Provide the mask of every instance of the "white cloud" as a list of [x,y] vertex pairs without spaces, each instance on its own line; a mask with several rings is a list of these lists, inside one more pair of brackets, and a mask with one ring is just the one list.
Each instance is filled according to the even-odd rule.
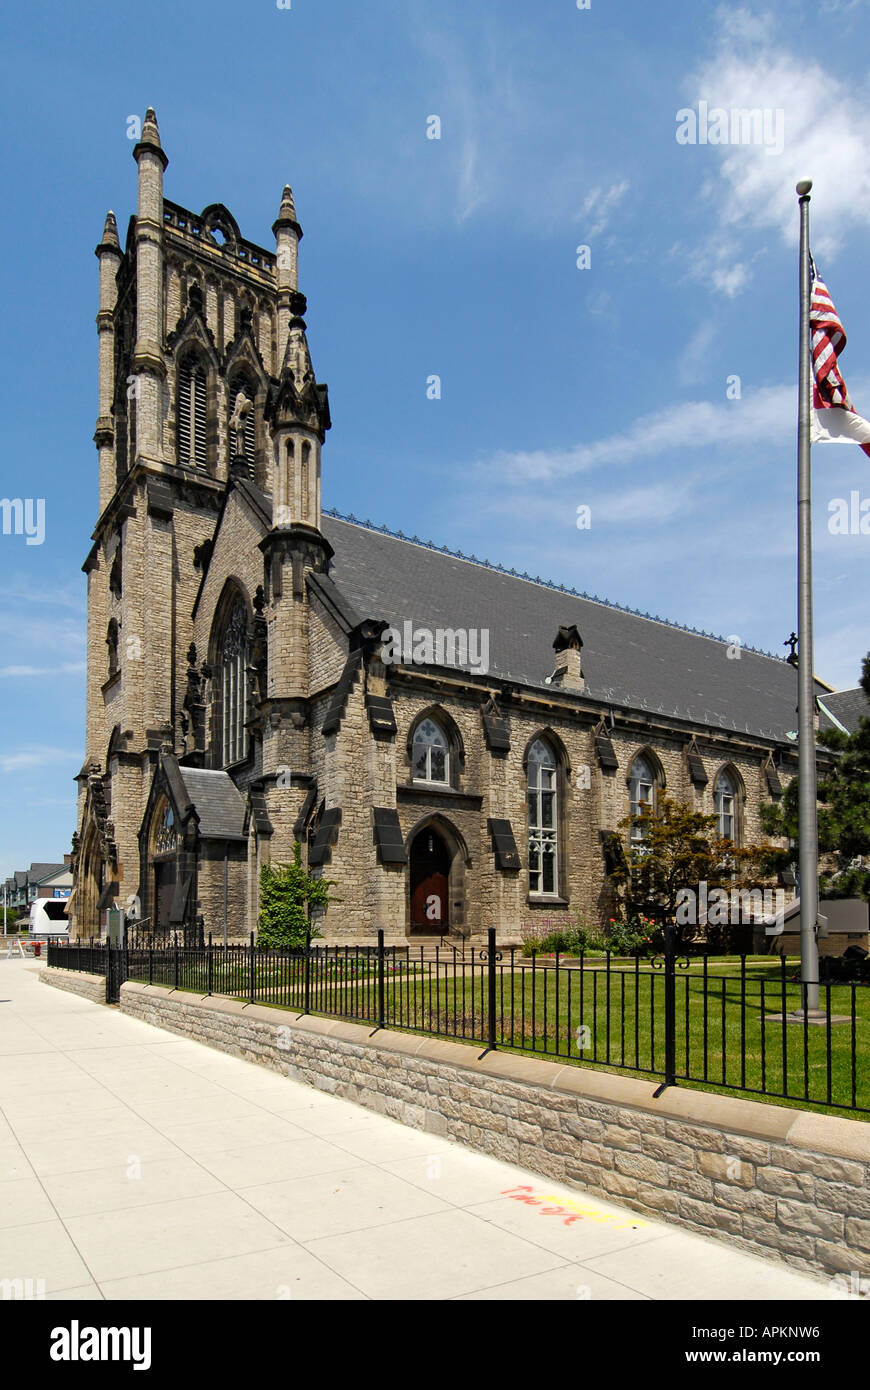
[[666,523],[676,516],[687,514],[691,509],[691,491],[688,481],[681,488],[675,488],[669,480],[659,484],[647,487],[630,488],[594,499],[591,503],[593,526],[597,523],[625,525],[641,521],[646,526]]
[[796,386],[776,386],[752,392],[739,401],[716,403],[701,401],[671,405],[630,422],[627,418],[622,427],[598,441],[568,448],[528,451],[500,451],[477,467],[498,473],[508,482],[538,481],[628,464],[676,449],[703,449],[753,445],[780,445],[796,427]]
[[689,340],[677,363],[677,377],[681,385],[693,385],[707,376],[705,359],[716,336],[716,327],[712,320],[708,319],[701,324]]
[[55,590],[37,590],[23,582],[8,584],[0,587],[0,599],[10,599],[18,603],[43,604],[55,610],[60,607],[68,608],[82,614],[86,612],[86,599],[80,584],[62,586],[60,582]]
[[[480,7],[470,31],[465,23],[452,23],[443,8],[397,6],[397,22],[404,26],[422,64],[417,82],[426,92],[427,113],[440,115],[443,139],[431,142],[402,133],[386,149],[394,162],[398,149],[405,163],[401,180],[396,181],[394,168],[382,170],[388,185],[401,188],[403,212],[429,215],[433,195],[441,198],[441,211],[460,225],[485,215],[507,216],[536,236],[564,233],[566,227],[583,226],[585,236],[601,235],[629,186],[585,139],[566,136],[567,111],[575,110],[573,94],[567,97],[551,71],[552,55],[531,13],[523,20],[506,24]],[[590,232],[582,218],[592,215]],[[377,182],[367,170],[367,185]]]
[[625,196],[629,188],[629,181],[622,180],[610,186],[606,191],[601,187],[593,188],[584,201],[581,211],[581,223],[584,235],[593,238],[601,235],[608,225],[614,212]]
[[742,263],[737,263],[728,269],[717,268],[712,271],[711,279],[714,288],[724,294],[729,298],[734,298],[744,286],[748,278],[747,267]]
[[10,753],[0,753],[0,771],[6,774],[39,767],[52,767],[56,769],[60,764],[80,761],[82,754],[78,752],[41,745],[29,745]]
[[768,42],[774,38],[776,31],[772,15],[768,13],[754,13],[743,7],[735,9],[723,4],[716,12],[716,20],[718,24],[720,37],[725,40],[754,44]]
[[[797,242],[798,216],[795,183],[800,178],[814,178],[814,249],[830,256],[852,228],[870,224],[870,165],[866,153],[870,140],[870,94],[853,81],[840,79],[835,66],[806,60],[783,47],[782,28],[772,23],[770,15],[723,9],[718,13],[719,27],[715,50],[684,86],[692,108],[705,100],[710,108],[743,108],[784,113],[784,149],[779,155],[761,143],[707,145],[703,150],[687,147],[688,157],[715,162],[718,173],[714,198],[717,223],[734,229],[730,236],[720,230],[711,240],[717,256],[728,246],[735,260],[734,230],[757,228],[775,229],[790,244]],[[730,291],[727,279],[718,287]]]
[[41,666],[25,665],[0,667],[0,678],[40,677],[45,676],[55,677],[61,675],[83,673],[86,669],[86,664],[83,660],[76,662],[62,662],[52,666]]

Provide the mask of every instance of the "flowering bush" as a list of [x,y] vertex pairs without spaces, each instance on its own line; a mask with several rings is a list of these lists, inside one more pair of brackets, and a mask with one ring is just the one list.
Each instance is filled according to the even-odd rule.
[[606,937],[606,948],[618,955],[646,955],[653,947],[653,938],[658,926],[653,919],[642,915],[637,915],[627,920],[609,919]]

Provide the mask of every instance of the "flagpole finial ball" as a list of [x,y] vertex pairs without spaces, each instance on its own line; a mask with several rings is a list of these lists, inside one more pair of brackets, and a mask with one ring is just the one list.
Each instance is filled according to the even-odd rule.
[[796,192],[801,197],[807,196],[813,187],[812,180],[800,180],[796,186]]

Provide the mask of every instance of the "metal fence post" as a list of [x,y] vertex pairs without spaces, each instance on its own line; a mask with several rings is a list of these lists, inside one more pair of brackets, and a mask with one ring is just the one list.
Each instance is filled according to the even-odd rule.
[[176,937],[174,948],[174,987],[177,991],[179,983],[179,954],[177,940],[177,935]]
[[496,1050],[496,1000],[497,996],[496,955],[496,929],[491,927],[488,931],[488,1043],[488,1050]]
[[378,985],[378,1014],[377,1027],[382,1030],[385,1026],[385,966],[384,933],[383,929],[378,929],[377,936],[377,955],[378,969],[377,973]]
[[306,931],[306,939],[304,953],[304,1013],[308,1014],[310,1010],[311,963],[311,942],[310,919]]
[[255,971],[254,938],[254,932],[251,931],[250,936],[249,959],[250,972],[249,995],[249,1001],[253,1004],[255,996]]
[[673,924],[667,923],[664,930],[665,936],[664,970],[665,1040],[665,1076],[663,1087],[674,1086],[676,1082],[676,965],[675,932]]
[[208,995],[213,994],[213,962],[212,939],[212,934],[210,931],[208,935],[207,954],[207,975]]
[[128,933],[126,921],[124,919],[121,941],[121,968],[119,980],[118,997],[118,1001],[120,1004],[120,987],[127,982],[129,975],[129,952]]
[[153,936],[149,938],[148,953],[148,967],[149,969],[148,980],[150,986],[153,982]]

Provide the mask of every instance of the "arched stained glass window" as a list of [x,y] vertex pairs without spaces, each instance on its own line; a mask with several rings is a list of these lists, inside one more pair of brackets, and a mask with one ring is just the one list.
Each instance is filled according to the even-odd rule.
[[108,674],[110,678],[116,674],[119,668],[119,627],[116,619],[112,618],[109,623],[106,640],[108,651]]
[[553,752],[544,740],[538,738],[531,746],[528,756],[529,875],[529,892],[538,895],[558,893],[558,847],[557,764]]
[[714,789],[714,812],[717,818],[717,827],[720,837],[736,841],[737,820],[736,816],[737,790],[734,779],[726,770],[718,775]]
[[[639,755],[633,762],[629,781],[630,799],[630,813],[632,817],[642,815],[645,810],[653,810],[655,805],[655,796],[656,778],[655,773],[648,759]],[[631,827],[631,841],[633,845],[641,845],[646,838],[643,826],[636,824]]]
[[413,744],[413,780],[442,784],[449,784],[449,747],[446,735],[434,720],[427,718],[420,723],[414,733]]
[[155,835],[155,853],[173,853],[177,847],[177,829],[172,808],[167,801],[163,807],[158,819]]
[[224,766],[237,762],[246,755],[246,689],[245,672],[248,656],[248,624],[246,606],[239,596],[232,606],[220,645],[222,708],[222,757]]

